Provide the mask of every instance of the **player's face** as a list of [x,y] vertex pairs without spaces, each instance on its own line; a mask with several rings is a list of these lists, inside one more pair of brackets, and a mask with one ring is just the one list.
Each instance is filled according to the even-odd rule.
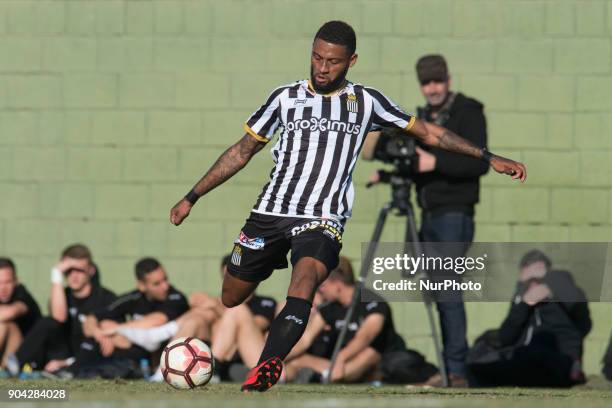
[[450,85],[450,78],[446,81],[440,81],[432,80],[425,83],[420,86],[422,94],[426,99],[429,105],[434,106],[439,106],[444,103],[449,91]]
[[67,285],[74,291],[78,291],[82,289],[90,282],[91,276],[93,273],[93,269],[90,261],[86,259],[81,259],[67,258],[63,260],[69,260],[71,265],[69,269],[65,272],[66,276]]
[[14,273],[12,269],[7,267],[8,268],[0,268],[0,302],[5,303],[9,302],[17,284]]
[[346,47],[342,45],[327,42],[321,39],[316,39],[313,44],[311,56],[311,81],[315,90],[320,93],[329,93],[339,88],[344,83],[348,69],[354,65],[357,59],[357,54],[349,55]]
[[169,289],[169,283],[164,269],[161,267],[145,275],[144,281],[139,281],[139,289],[143,292],[148,299],[159,301],[165,301],[168,295]]

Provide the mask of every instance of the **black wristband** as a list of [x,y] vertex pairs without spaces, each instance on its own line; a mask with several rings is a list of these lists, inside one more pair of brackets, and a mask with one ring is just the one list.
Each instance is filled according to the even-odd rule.
[[492,158],[493,154],[486,149],[487,148],[482,148],[481,151],[481,160],[482,160],[489,164]]
[[193,205],[197,202],[200,197],[193,189],[187,193],[185,197],[185,199]]

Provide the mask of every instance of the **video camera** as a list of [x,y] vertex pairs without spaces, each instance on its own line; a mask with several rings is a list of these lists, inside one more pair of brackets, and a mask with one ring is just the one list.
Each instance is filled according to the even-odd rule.
[[407,136],[403,130],[395,128],[382,128],[380,135],[374,149],[373,158],[395,166],[395,170],[392,174],[405,178],[411,178],[418,163],[418,156],[416,152],[416,142],[414,138]]

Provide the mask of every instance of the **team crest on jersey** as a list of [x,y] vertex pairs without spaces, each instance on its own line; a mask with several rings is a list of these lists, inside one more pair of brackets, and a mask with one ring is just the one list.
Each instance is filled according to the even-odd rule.
[[348,94],[347,97],[347,110],[350,112],[354,113],[358,113],[358,105],[357,98],[355,94]]
[[239,244],[250,249],[259,250],[263,249],[265,245],[265,241],[263,237],[249,238],[242,230],[237,238],[234,243]]
[[231,256],[231,263],[236,266],[240,266],[241,260],[242,250],[239,245],[235,245]]

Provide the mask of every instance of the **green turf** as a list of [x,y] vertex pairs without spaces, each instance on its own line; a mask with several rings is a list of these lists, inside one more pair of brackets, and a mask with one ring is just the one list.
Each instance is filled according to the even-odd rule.
[[[189,391],[174,390],[165,384],[153,384],[142,381],[105,381],[101,380],[60,382],[43,380],[37,381],[18,381],[0,380],[0,389],[5,396],[6,390],[12,388],[66,388],[69,394],[69,402],[20,403],[17,407],[61,407],[65,406],[90,408],[107,407],[154,408],[161,407],[184,408],[207,407],[222,408],[227,407],[306,408],[372,408],[445,407],[530,407],[544,408],[551,407],[612,407],[612,384],[595,377],[586,385],[567,390],[511,388],[489,389],[408,389],[396,386],[375,387],[360,385],[353,386],[337,385],[330,386],[314,385],[280,385],[263,394],[241,394],[237,384],[226,384],[210,385]],[[0,400],[0,406],[8,406],[4,395]]]

